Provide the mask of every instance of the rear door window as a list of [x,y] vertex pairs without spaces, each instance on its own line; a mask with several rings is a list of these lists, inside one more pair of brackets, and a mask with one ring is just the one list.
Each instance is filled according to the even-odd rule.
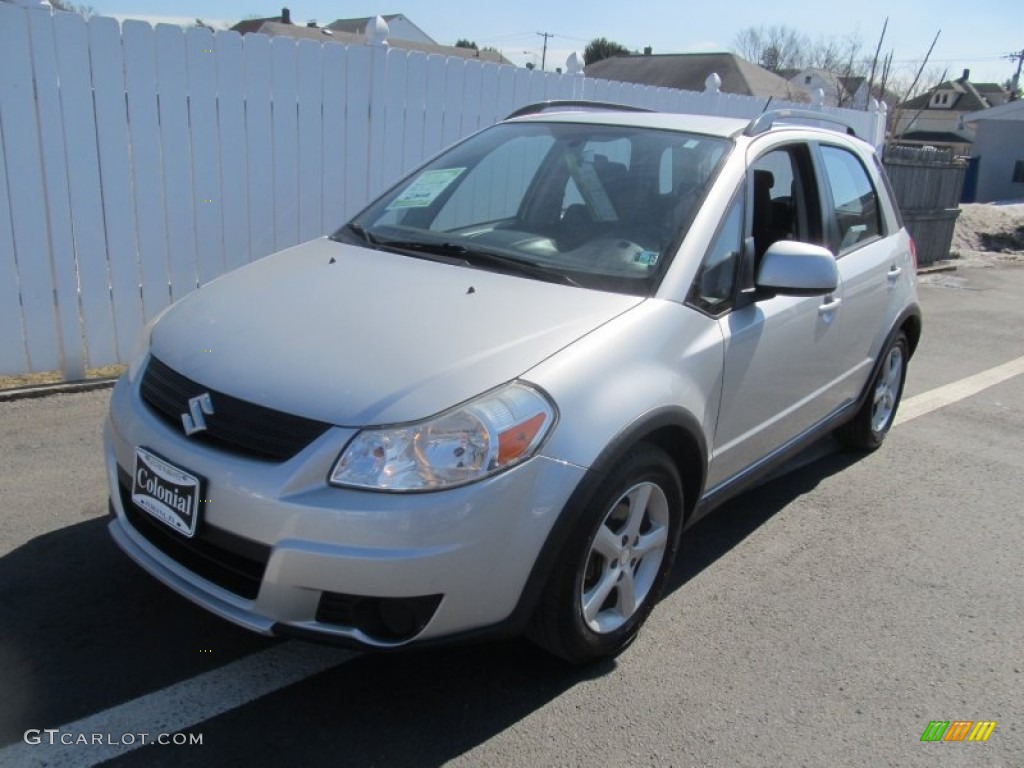
[[863,164],[855,154],[843,148],[823,145],[820,149],[832,201],[832,231],[830,237],[833,251],[839,256],[882,235],[878,195]]

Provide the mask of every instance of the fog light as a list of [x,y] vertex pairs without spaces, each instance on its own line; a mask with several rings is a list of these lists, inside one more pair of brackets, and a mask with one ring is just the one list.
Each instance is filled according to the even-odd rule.
[[358,630],[370,638],[384,642],[399,642],[411,639],[423,630],[438,608],[443,595],[432,595],[402,598],[381,598],[325,592],[321,596],[316,616],[316,621]]

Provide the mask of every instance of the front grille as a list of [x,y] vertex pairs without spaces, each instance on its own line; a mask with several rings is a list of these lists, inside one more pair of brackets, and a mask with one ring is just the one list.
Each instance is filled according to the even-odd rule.
[[245,401],[207,388],[174,371],[155,357],[151,357],[141,381],[140,392],[143,401],[164,421],[184,434],[182,416],[189,412],[189,399],[205,393],[209,393],[214,413],[205,416],[206,430],[192,434],[190,438],[236,454],[268,460],[283,461],[291,458],[330,428],[329,424],[281,412]]
[[271,547],[235,535],[201,521],[194,537],[187,538],[177,533],[135,505],[131,499],[131,477],[121,469],[119,473],[120,498],[129,524],[155,547],[193,573],[241,597],[252,600],[256,599],[271,552]]

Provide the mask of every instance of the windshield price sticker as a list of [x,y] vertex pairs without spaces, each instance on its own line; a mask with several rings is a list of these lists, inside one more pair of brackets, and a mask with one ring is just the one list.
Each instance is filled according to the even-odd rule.
[[450,168],[424,171],[387,206],[387,210],[429,207],[444,190],[460,175],[464,172],[466,168]]

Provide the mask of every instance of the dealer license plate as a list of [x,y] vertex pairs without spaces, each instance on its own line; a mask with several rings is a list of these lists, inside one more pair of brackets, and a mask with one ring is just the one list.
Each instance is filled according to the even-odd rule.
[[198,522],[202,483],[200,478],[140,447],[135,449],[135,463],[132,488],[132,501],[141,509],[186,537],[194,536]]

